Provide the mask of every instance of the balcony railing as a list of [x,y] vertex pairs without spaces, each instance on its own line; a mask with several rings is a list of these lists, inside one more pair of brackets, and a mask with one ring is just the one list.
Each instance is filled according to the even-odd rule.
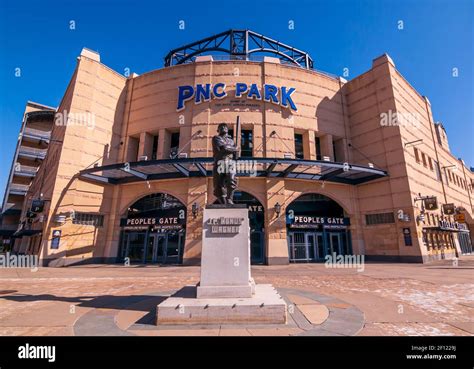
[[10,185],[10,194],[25,195],[29,188],[29,185],[28,185],[12,183]]
[[14,203],[7,203],[4,209],[2,209],[2,214],[7,215],[21,214],[22,209],[21,205]]
[[47,149],[39,149],[25,146],[21,146],[19,150],[19,155],[26,157],[38,159],[44,159],[46,155]]
[[15,170],[14,174],[19,176],[30,177],[34,177],[36,174],[38,170],[38,167],[29,166],[25,165],[22,165],[18,163],[16,163]]
[[51,136],[51,131],[45,131],[26,127],[24,130],[23,135],[26,137],[37,138],[35,139],[49,140]]
[[18,229],[18,224],[1,224],[0,226],[0,230],[13,231],[14,231]]

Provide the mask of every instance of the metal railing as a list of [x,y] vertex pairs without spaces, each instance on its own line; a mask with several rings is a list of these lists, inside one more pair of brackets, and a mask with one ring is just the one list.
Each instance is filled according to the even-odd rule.
[[26,127],[23,132],[24,136],[26,136],[43,139],[50,139],[51,135],[51,131],[45,131],[37,129]]
[[[211,56],[214,61],[241,61],[260,62],[264,62],[265,55],[256,55],[240,56],[217,54],[211,54],[207,55],[198,55],[189,59],[184,64],[194,63],[197,57],[206,56]],[[310,70],[334,79],[339,79],[339,76],[335,74],[317,69],[313,67]],[[297,68],[304,68],[295,64],[280,58],[280,64]]]
[[40,158],[44,159],[44,158],[46,155],[47,149],[39,149],[25,146],[21,146],[19,150],[19,154],[22,155],[31,156],[36,158]]
[[40,167],[35,167],[31,166],[23,165],[19,163],[16,163],[15,168],[15,174],[20,175],[22,175],[35,176],[39,168]]
[[22,206],[18,204],[9,202],[10,203],[6,203],[6,205],[2,212],[4,212],[8,210],[21,210],[22,208]]
[[29,188],[29,185],[28,185],[12,183],[11,182],[9,190],[10,194],[13,194],[22,195],[26,194]]
[[14,231],[18,229],[18,224],[1,224],[0,227],[1,231],[2,230]]

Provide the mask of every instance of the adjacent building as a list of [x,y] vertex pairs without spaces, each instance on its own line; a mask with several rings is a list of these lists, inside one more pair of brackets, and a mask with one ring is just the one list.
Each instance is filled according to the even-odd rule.
[[123,76],[100,62],[99,53],[84,48],[78,58],[76,68],[58,108],[47,111],[55,116],[50,138],[39,143],[48,149],[35,176],[24,182],[9,181],[3,208],[3,221],[7,220],[12,183],[22,183],[27,194],[14,206],[24,205],[14,234],[14,252],[38,254],[44,265],[58,266],[84,262],[114,262],[198,264],[200,259],[203,207],[215,202],[212,185],[212,139],[219,123],[226,122],[242,151],[234,167],[240,179],[235,201],[249,206],[252,262],[268,264],[322,261],[329,255],[364,254],[368,259],[419,262],[455,257],[472,252],[474,224],[473,199],[474,173],[464,162],[451,154],[445,127],[434,119],[429,100],[420,94],[405,80],[388,54],[375,58],[369,71],[349,81],[315,70],[309,54],[251,31],[231,30],[171,51],[165,58],[165,67],[140,75]]
[[[10,251],[14,246],[15,241],[17,241],[17,249],[27,252],[26,238],[21,246],[22,239],[18,237],[14,237],[14,233],[18,230],[21,223],[21,214],[27,198],[32,194],[29,191],[30,185],[35,177],[41,164],[45,158],[50,139],[51,131],[53,127],[55,109],[51,107],[28,101],[26,106],[19,135],[4,194],[0,219],[0,234],[1,242],[0,247],[5,251]],[[31,252],[38,252],[34,248],[33,242]],[[25,234],[26,228],[25,231],[16,234]],[[35,243],[39,246],[39,241]]]

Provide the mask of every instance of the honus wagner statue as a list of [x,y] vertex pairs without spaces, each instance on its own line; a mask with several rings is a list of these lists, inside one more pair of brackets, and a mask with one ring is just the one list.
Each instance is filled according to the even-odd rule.
[[[234,141],[228,133],[228,126],[224,123],[220,123],[217,130],[218,134],[213,137],[212,142],[214,163],[213,168],[213,176],[214,194],[220,204],[228,204],[233,205],[233,196],[237,186],[238,182],[236,177],[235,162],[239,151]],[[239,120],[237,117],[236,138],[240,133]],[[228,165],[232,163],[235,165]]]

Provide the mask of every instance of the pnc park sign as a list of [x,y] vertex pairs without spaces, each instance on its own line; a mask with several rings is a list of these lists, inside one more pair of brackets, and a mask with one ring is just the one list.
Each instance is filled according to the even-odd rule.
[[[248,99],[262,100],[266,102],[270,102],[292,110],[297,112],[297,108],[292,98],[292,94],[296,91],[294,87],[288,88],[284,86],[278,87],[271,84],[264,84],[261,88],[255,83],[249,85],[245,83],[236,83],[234,98],[241,98],[245,97]],[[217,83],[215,84],[197,84],[195,87],[190,85],[183,85],[178,87],[178,96],[177,111],[184,110],[186,101],[194,100],[195,105],[204,102],[208,102],[214,99],[222,99],[228,96],[225,83]]]

